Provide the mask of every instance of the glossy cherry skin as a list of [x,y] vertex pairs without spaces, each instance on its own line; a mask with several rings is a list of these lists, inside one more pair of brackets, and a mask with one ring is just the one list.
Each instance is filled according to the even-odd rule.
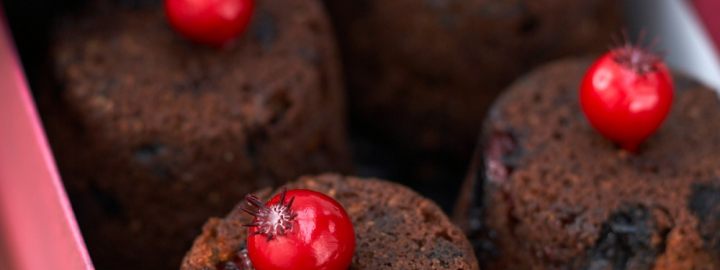
[[[347,270],[352,260],[355,247],[355,239],[354,230],[350,219],[341,205],[330,197],[316,191],[297,189],[299,190],[288,190],[286,194],[286,201],[294,197],[291,209],[296,215],[293,221],[291,229],[283,235],[278,235],[269,240],[265,235],[258,234],[252,235],[258,229],[250,226],[247,242],[249,257],[256,270],[295,269],[342,270]],[[266,207],[279,203],[281,195],[276,195],[267,202]]]
[[195,42],[216,47],[222,47],[230,41],[246,30],[250,20],[254,6],[254,0],[165,0],[165,12],[170,25],[177,31],[187,38]]
[[[632,152],[636,151],[641,143],[655,132],[669,113],[673,97],[673,85],[670,73],[666,66],[660,59],[646,55],[644,63],[628,64],[618,60],[618,53],[627,53],[629,52],[616,49],[607,53],[594,62],[585,75],[581,84],[580,97],[581,106],[590,124],[604,136],[620,144],[622,148]],[[632,48],[630,53],[648,54],[640,49]],[[632,67],[633,65],[644,65],[642,71]]]

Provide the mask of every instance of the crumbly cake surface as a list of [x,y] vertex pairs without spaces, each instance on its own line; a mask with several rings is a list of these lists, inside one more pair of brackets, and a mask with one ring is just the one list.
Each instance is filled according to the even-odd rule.
[[577,95],[581,79],[590,64],[589,60],[564,60],[544,66],[517,81],[495,104],[488,117],[477,153],[458,205],[457,220],[469,235],[482,262],[491,269],[720,269],[720,161],[720,102],[715,92],[679,74],[674,74],[675,96],[670,115],[660,129],[634,155],[621,150],[591,128],[581,112]]
[[174,32],[167,23],[160,3],[139,5],[119,4],[115,1],[90,1],[84,10],[66,16],[57,23],[53,47],[55,72],[58,86],[41,98],[43,115],[62,174],[94,262],[101,269],[177,268],[184,253],[208,216],[222,214],[231,209],[239,197],[262,187],[273,186],[307,173],[327,171],[348,171],[350,160],[346,142],[343,93],[332,32],[322,6],[318,1],[259,0],[248,31],[230,47],[220,50],[193,44]]
[[[401,185],[379,180],[348,177],[332,174],[316,176],[306,176],[272,192],[268,188],[255,194],[264,200],[279,192],[284,188],[293,189],[299,188],[315,190],[326,194],[338,201],[345,208],[353,223],[356,236],[356,249],[350,269],[461,269],[470,270],[479,269],[471,247],[464,235],[447,217],[436,204]],[[203,231],[185,257],[181,270],[222,269],[236,259],[238,252],[244,248],[247,230],[243,225],[251,222],[251,217],[240,209],[245,203],[240,203],[226,218],[211,218],[205,225]]]

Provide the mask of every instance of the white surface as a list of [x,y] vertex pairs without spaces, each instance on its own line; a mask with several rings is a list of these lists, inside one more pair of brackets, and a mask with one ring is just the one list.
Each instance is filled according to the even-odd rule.
[[628,21],[631,35],[635,37],[644,30],[648,38],[658,38],[658,48],[665,53],[665,57],[668,63],[672,68],[695,77],[707,85],[720,90],[720,66],[718,55],[710,39],[692,7],[685,0],[625,0],[626,7],[626,17]]

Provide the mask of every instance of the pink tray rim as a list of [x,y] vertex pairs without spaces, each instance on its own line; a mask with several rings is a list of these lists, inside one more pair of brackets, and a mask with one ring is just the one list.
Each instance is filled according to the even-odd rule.
[[59,177],[54,160],[33,102],[26,80],[11,39],[3,11],[0,5],[0,254],[0,269],[63,269],[94,269],[86,249],[69,201]]

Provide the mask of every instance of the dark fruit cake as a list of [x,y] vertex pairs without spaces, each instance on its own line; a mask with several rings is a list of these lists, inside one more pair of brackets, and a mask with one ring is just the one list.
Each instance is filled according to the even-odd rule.
[[347,171],[350,165],[345,130],[343,93],[332,32],[322,5],[317,1],[258,0],[248,32],[227,49],[219,50],[193,44],[170,29],[159,3],[138,5],[94,0],[92,6],[61,19],[55,32],[53,56],[58,91],[49,91],[41,99],[45,121],[60,169],[93,259],[98,269],[165,269],[178,267],[184,253],[208,216],[224,214],[245,194],[263,187],[278,185],[303,174],[325,171]]
[[359,131],[372,131],[369,136],[413,149],[454,153],[464,161],[469,157],[485,112],[497,94],[515,78],[540,63],[557,57],[604,50],[612,35],[620,30],[620,16],[619,1],[529,0],[497,1],[473,0],[344,0],[325,0],[330,15],[335,23],[345,68],[349,91],[349,108]]
[[542,67],[516,82],[495,104],[490,112],[457,208],[456,219],[468,235],[486,269],[720,269],[720,138],[716,135],[720,127],[720,101],[714,91],[678,74],[674,75],[675,100],[667,119],[660,129],[641,146],[635,154],[623,150],[596,132],[583,116],[578,99],[580,82],[591,62],[583,60],[565,60]]
[[[315,177],[304,177],[272,192],[267,188],[255,194],[263,201],[285,189],[309,189],[323,193],[338,201],[345,209],[352,220],[356,237],[356,248],[350,269],[479,269],[470,244],[460,230],[452,224],[439,207],[431,201],[400,185],[379,180],[347,177],[331,174],[326,174]],[[197,237],[193,246],[185,257],[181,269],[186,270],[215,269],[243,269],[239,258],[246,255],[243,250],[246,244],[247,228],[243,225],[251,223],[252,217],[241,210],[246,204],[241,202],[226,218],[212,218],[206,223],[201,235]]]

